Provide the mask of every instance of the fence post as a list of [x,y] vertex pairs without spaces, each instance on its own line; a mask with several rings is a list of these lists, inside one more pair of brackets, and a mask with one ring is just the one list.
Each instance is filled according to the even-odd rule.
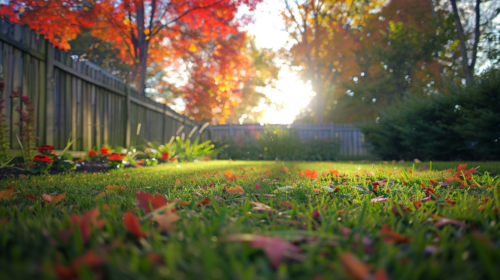
[[233,137],[234,136],[234,132],[233,125],[232,123],[229,123],[229,131],[230,129],[229,133],[230,135],[228,136]]
[[47,46],[46,51],[46,101],[45,105],[46,109],[45,122],[46,127],[45,136],[45,144],[52,145],[54,144],[54,109],[55,104],[54,95],[54,81],[53,77],[54,71],[54,48],[52,44],[47,39],[46,42]]
[[165,136],[166,129],[167,117],[166,113],[167,111],[167,107],[166,103],[162,105],[164,106],[164,108],[163,112],[162,125],[162,129],[161,142],[162,144],[166,143],[166,134]]
[[130,140],[131,130],[131,113],[130,94],[130,89],[128,85],[126,85],[125,90],[126,94],[125,109],[125,144],[126,148],[129,148],[131,143],[130,144],[131,138]]
[[330,136],[333,141],[334,135],[334,122],[330,122]]

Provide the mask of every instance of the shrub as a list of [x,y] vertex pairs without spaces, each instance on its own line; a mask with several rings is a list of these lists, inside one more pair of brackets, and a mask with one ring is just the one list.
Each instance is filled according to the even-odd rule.
[[385,159],[412,159],[416,158],[427,160],[461,160],[500,159],[500,105],[500,72],[496,70],[491,70],[476,78],[473,84],[466,87],[449,86],[449,93],[425,98],[413,97],[380,113],[380,119],[376,122],[366,124],[361,127],[367,139],[374,147],[373,151]]
[[217,154],[217,158],[222,159],[261,160],[308,160],[312,161],[331,160],[336,160],[339,154],[340,144],[339,140],[319,139],[305,140],[301,140],[294,129],[281,129],[271,126],[267,126],[262,136],[258,137],[258,139],[238,136],[234,138],[226,138],[214,140],[215,147],[225,149]]

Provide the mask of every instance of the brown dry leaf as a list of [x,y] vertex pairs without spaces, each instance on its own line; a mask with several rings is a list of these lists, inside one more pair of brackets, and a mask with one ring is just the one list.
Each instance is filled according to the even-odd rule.
[[65,197],[65,193],[63,193],[59,195],[53,196],[43,193],[42,196],[43,200],[47,202],[52,204],[56,204]]
[[254,210],[271,211],[275,211],[272,208],[267,205],[263,204],[264,203],[254,202],[249,202],[252,204],[257,205],[250,210]]
[[177,187],[181,187],[182,185],[180,180],[178,179],[176,179],[175,187],[176,186]]
[[123,177],[129,178],[131,178],[129,177],[131,176],[126,173],[122,174],[125,176]]
[[12,189],[7,189],[9,190],[0,191],[0,200],[5,198],[6,199],[10,199],[12,196],[14,192],[14,190]]
[[226,189],[227,192],[233,194],[237,193],[242,194],[246,193],[243,191],[242,187],[238,186],[235,187]]
[[167,232],[170,230],[176,229],[177,227],[174,223],[180,219],[180,217],[175,214],[172,210],[175,210],[173,209],[169,209],[171,210],[166,211],[162,214],[153,214],[153,216],[149,219],[154,222],[158,223],[163,232]]
[[367,265],[363,262],[359,260],[356,256],[351,253],[347,252],[345,252],[340,254],[340,258],[345,270],[346,274],[348,274],[352,279],[361,280],[365,280],[370,278],[370,271]]

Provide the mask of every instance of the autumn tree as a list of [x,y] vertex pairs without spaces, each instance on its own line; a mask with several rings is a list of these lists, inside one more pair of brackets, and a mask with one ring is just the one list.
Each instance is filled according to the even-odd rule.
[[[111,45],[114,50],[118,50],[117,58],[129,65],[130,69],[126,76],[127,82],[135,86],[140,93],[144,93],[148,73],[156,73],[164,68],[174,69],[186,66],[185,61],[190,63],[190,85],[187,89],[194,90],[198,81],[203,81],[218,78],[219,89],[211,92],[211,112],[220,111],[216,108],[227,107],[227,99],[236,99],[232,94],[236,79],[241,80],[240,73],[231,72],[224,67],[237,64],[229,60],[241,60],[237,48],[227,52],[235,55],[217,59],[218,46],[232,38],[244,39],[244,35],[237,28],[243,24],[247,23],[249,19],[235,20],[235,14],[240,6],[245,5],[252,9],[262,0],[132,0],[125,1],[111,0],[56,0],[48,1],[26,0],[11,0],[0,8],[0,13],[8,15],[10,19],[28,25],[47,37],[54,45],[64,49],[70,49],[70,41],[88,29],[89,35]],[[250,63],[242,63],[239,68],[250,67]],[[189,92],[183,93],[190,98]],[[208,100],[199,100],[200,103]],[[227,118],[226,114],[221,117]]]
[[310,80],[316,95],[312,102],[315,109],[310,113],[318,123],[323,123],[324,112],[326,107],[326,100],[329,100],[333,92],[339,87],[342,80],[358,71],[359,67],[351,67],[356,64],[352,51],[359,44],[352,35],[356,32],[357,28],[362,26],[364,18],[372,9],[380,7],[384,1],[369,1],[345,0],[341,1],[325,0],[307,0],[302,2],[285,0],[285,9],[283,13],[284,22],[293,44],[289,54],[293,65],[302,67],[300,74],[304,80]]

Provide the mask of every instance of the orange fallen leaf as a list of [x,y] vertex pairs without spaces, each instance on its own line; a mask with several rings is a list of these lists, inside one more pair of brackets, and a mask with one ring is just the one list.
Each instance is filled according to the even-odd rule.
[[107,193],[104,192],[99,193],[97,196],[96,196],[94,200],[98,201],[97,200],[100,198],[98,197],[102,197]]
[[54,266],[54,271],[60,279],[69,279],[74,278],[78,276],[78,270],[84,265],[91,268],[95,268],[100,266],[104,264],[105,262],[104,258],[96,253],[92,250],[86,251],[86,253],[79,257],[74,259],[68,267],[64,265],[59,263]]
[[29,199],[33,200],[37,200],[39,199],[32,194],[21,194],[21,196],[22,196]]
[[52,204],[56,204],[65,197],[65,193],[63,193],[59,195],[55,196],[51,196],[47,194],[43,193],[42,196],[43,200],[47,202]]
[[363,262],[359,260],[356,256],[351,253],[347,252],[345,252],[340,254],[340,258],[342,263],[344,267],[345,272],[353,279],[360,280],[365,280],[370,278],[370,271],[368,266]]
[[226,189],[227,192],[233,194],[237,193],[242,194],[246,193],[243,191],[242,187],[238,186],[235,187]]
[[12,196],[14,192],[14,190],[12,189],[7,189],[9,190],[0,191],[0,200],[3,199],[10,199]]
[[294,208],[294,205],[292,203],[281,201],[273,201],[273,203],[279,203],[291,208]]
[[397,233],[390,230],[390,225],[388,224],[384,224],[379,232],[383,237],[384,235],[384,242],[389,244],[396,243],[410,243],[410,239]]

